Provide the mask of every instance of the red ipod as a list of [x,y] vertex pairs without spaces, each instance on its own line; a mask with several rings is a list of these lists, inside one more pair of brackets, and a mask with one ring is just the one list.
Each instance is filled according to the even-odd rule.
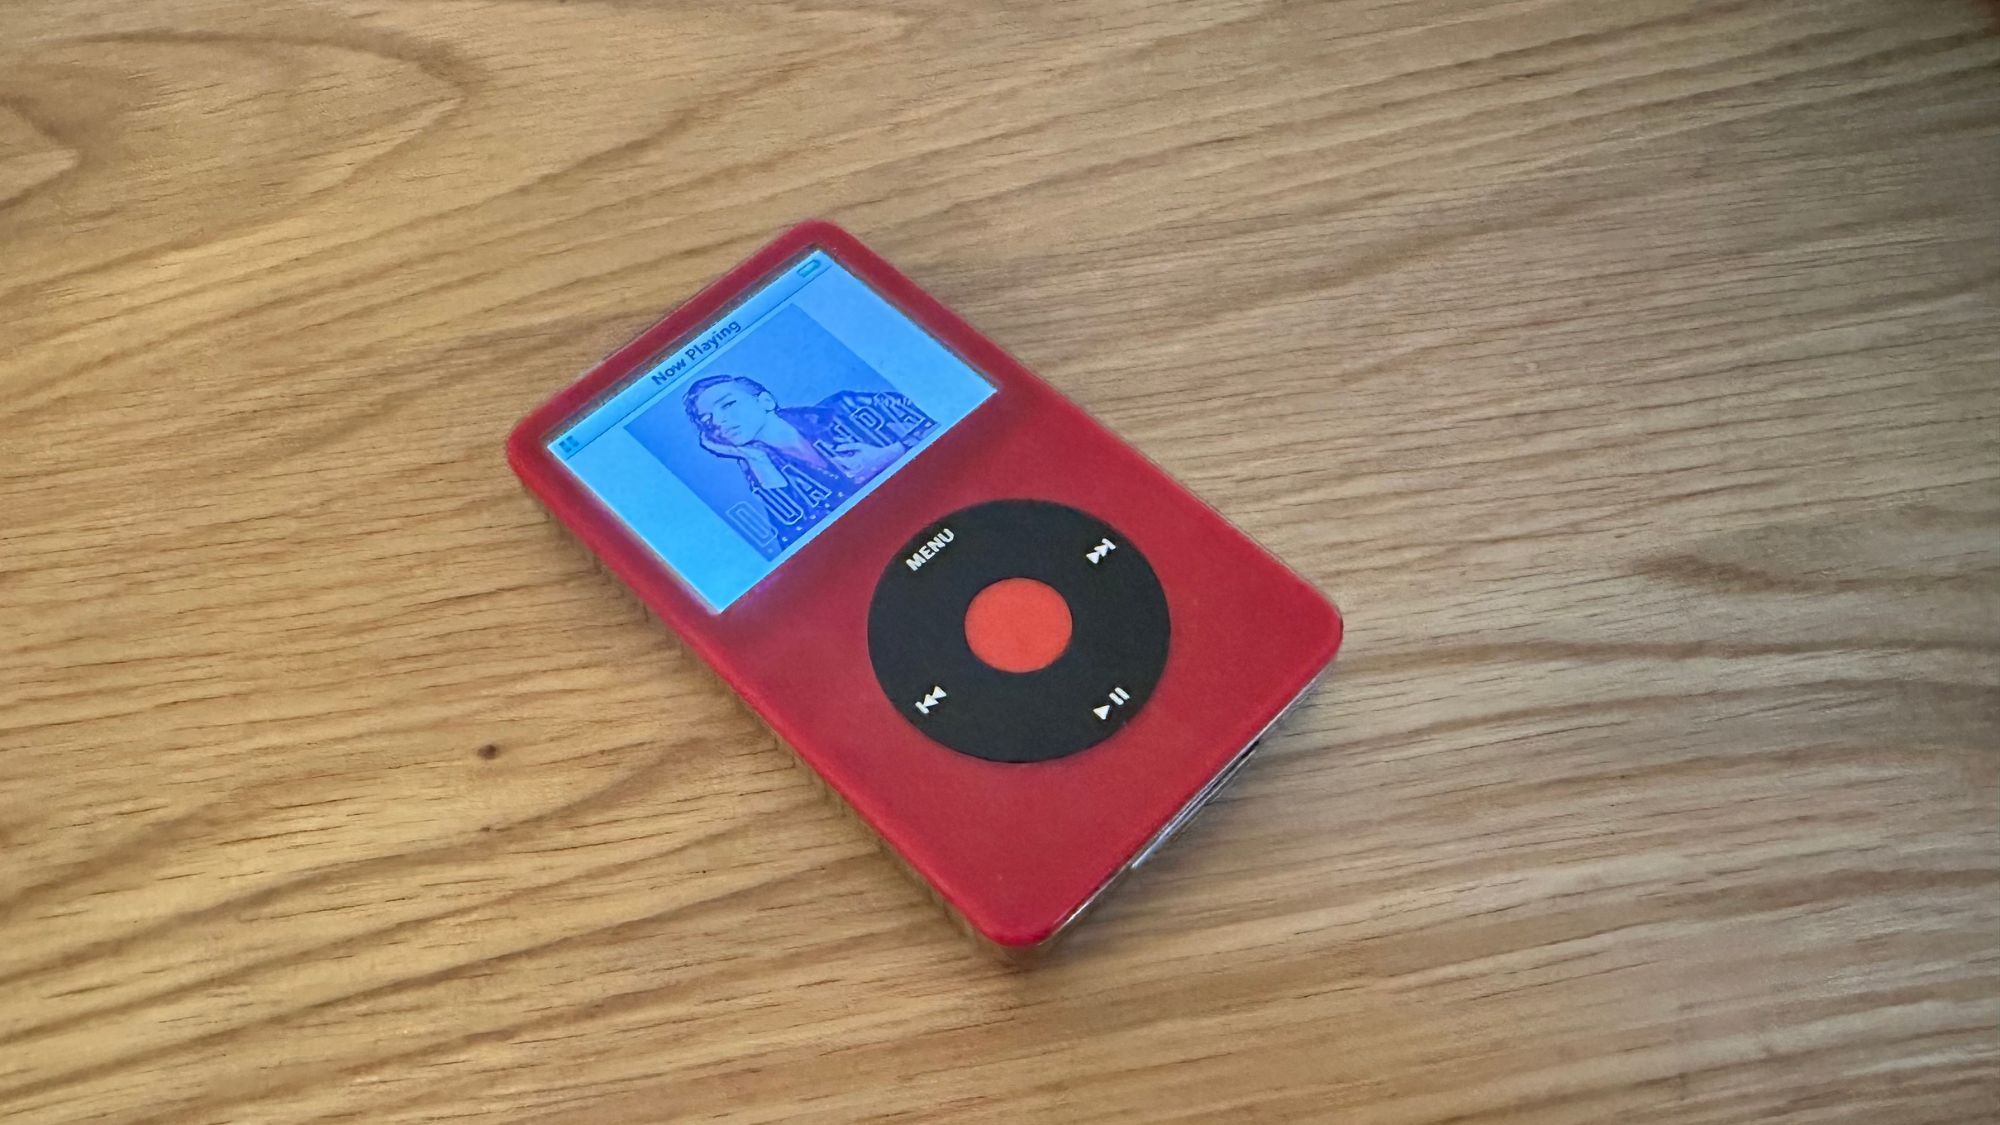
[[1332,661],[1342,620],[1322,594],[841,228],[812,221],[790,230],[530,414],[509,437],[508,459],[527,487],[715,671],[977,936],[1014,955],[1047,945],[1120,875],[1144,860],[1234,774],[1265,731]]

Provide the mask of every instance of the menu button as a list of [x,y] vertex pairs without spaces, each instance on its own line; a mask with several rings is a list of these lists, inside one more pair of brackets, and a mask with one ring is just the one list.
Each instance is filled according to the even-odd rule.
[[915,572],[952,542],[955,537],[954,532],[948,527],[943,529],[917,548],[905,561],[909,570]]

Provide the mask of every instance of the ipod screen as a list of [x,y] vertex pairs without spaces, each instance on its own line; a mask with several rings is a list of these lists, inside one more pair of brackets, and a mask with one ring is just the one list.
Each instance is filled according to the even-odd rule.
[[827,254],[815,250],[792,263],[553,436],[548,449],[716,612],[727,607],[994,393],[994,388],[962,360]]

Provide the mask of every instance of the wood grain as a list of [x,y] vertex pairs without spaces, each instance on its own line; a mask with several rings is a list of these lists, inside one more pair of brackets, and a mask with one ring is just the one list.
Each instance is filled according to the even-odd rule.
[[[8,0],[0,26],[0,1116],[11,1122],[849,1120],[1951,1122],[2000,1116],[2000,39],[1975,0],[1346,0],[1324,3],[653,3],[634,0]],[[502,464],[501,436],[527,408],[787,223],[815,213],[846,223],[1340,599],[1353,628],[1339,671],[1228,796],[1039,971],[984,961],[791,767],[771,739],[541,517]]]

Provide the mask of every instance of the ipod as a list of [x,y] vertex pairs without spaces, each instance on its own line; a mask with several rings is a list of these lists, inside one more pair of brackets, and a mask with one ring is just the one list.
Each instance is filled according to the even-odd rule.
[[532,493],[705,662],[976,936],[1015,957],[1046,947],[1122,874],[1144,861],[1235,773],[1268,728],[1327,668],[1341,640],[1342,620],[1326,598],[1155,466],[843,230],[812,221],[790,230],[532,412],[508,438],[508,461]]

